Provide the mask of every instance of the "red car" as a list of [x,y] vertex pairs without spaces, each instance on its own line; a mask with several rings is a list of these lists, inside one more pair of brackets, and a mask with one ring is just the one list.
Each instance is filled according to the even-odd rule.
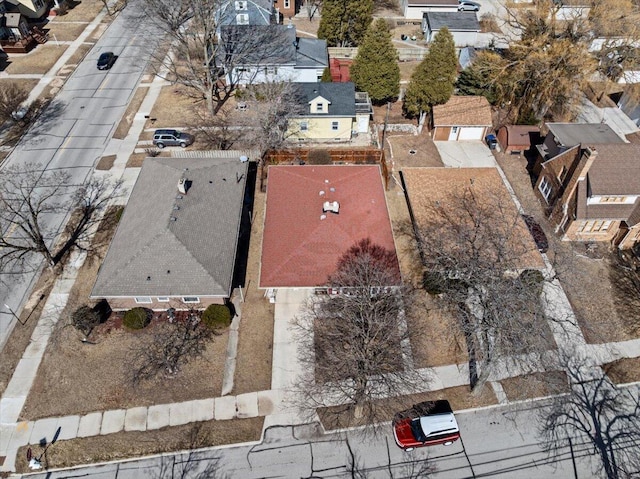
[[460,438],[459,427],[448,401],[443,400],[419,403],[408,410],[397,414],[393,422],[393,430],[396,443],[399,447],[407,451],[413,450],[414,448],[441,444],[450,445]]

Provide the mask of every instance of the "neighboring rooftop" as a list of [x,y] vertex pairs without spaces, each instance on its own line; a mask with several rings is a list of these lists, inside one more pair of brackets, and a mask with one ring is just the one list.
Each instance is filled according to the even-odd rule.
[[[353,117],[356,113],[356,95],[354,83],[350,82],[336,83],[338,82],[318,82],[316,83],[294,83],[300,93],[297,98],[306,113],[303,116],[316,116],[320,117],[333,116],[338,116]],[[309,113],[309,103],[319,96],[329,101],[328,112],[324,113]]]
[[[243,203],[248,163],[233,159],[211,159],[146,158],[93,288],[92,297],[176,296],[190,295],[227,297],[231,290],[237,243]],[[180,194],[177,183],[183,178],[187,179],[187,193]]]
[[[242,21],[251,26],[262,25],[268,25],[275,22],[275,18],[273,4],[272,0],[246,0],[242,1],[228,0],[222,2],[217,12],[219,17],[218,25],[230,25],[239,24],[239,15],[245,16]],[[237,7],[245,7],[239,9]]]
[[424,12],[423,16],[426,20],[430,30],[433,31],[437,31],[446,26],[451,31],[463,31],[480,32],[480,25],[475,12],[461,11],[463,12],[456,11],[454,12]]
[[433,6],[453,6],[457,7],[459,4],[458,0],[408,0],[408,5],[412,7],[421,6],[426,6],[424,7]]
[[517,269],[544,268],[544,263],[528,230],[517,209],[496,168],[440,168],[414,167],[402,169],[402,174],[414,220],[418,227],[430,223],[434,204],[444,209],[448,215],[455,219],[458,215],[463,220],[460,210],[456,212],[452,196],[461,197],[466,190],[472,188],[475,197],[480,204],[486,197],[492,207],[497,202],[503,213],[504,222],[493,225],[504,232],[511,249],[517,257]]
[[[263,239],[260,284],[261,288],[296,287],[313,287],[326,285],[329,277],[335,270],[338,260],[349,248],[362,239],[369,237],[375,243],[395,252],[395,246],[379,167],[372,165],[304,165],[300,166],[270,166],[268,170],[266,209]],[[337,202],[338,213],[323,210],[324,202]]]
[[595,144],[625,143],[625,140],[618,135],[612,128],[605,124],[601,123],[546,123],[546,126],[556,139],[561,146],[570,147],[580,144],[587,146]]
[[433,106],[433,120],[435,126],[492,126],[492,119],[491,108],[486,98],[482,96],[452,96],[446,104]]

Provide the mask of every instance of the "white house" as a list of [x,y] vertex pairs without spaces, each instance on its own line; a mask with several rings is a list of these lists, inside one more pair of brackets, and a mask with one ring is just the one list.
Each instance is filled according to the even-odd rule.
[[400,7],[404,17],[407,19],[420,20],[423,18],[423,14],[428,11],[437,12],[457,12],[459,4],[458,0],[400,0]]
[[456,12],[427,12],[423,13],[422,29],[424,33],[425,39],[428,43],[432,41],[437,32],[446,26],[453,37],[456,47],[472,46],[476,44],[480,27],[476,12],[462,11]]

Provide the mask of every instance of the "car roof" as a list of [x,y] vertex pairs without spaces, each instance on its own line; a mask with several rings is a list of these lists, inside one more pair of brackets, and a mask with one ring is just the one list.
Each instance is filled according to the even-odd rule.
[[420,417],[420,426],[426,436],[429,436],[435,433],[441,433],[458,432],[459,430],[457,422],[453,413],[444,413],[440,414],[437,414]]

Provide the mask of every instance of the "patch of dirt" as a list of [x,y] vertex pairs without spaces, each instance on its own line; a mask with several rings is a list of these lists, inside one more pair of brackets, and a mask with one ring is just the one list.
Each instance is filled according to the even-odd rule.
[[419,292],[414,309],[407,316],[411,345],[415,367],[419,368],[440,366],[452,364],[462,364],[469,362],[464,337],[453,314],[441,301],[425,292]]
[[57,39],[58,42],[68,41],[72,41],[78,38],[83,31],[87,27],[88,23],[73,23],[57,21],[58,16],[45,26],[49,33],[49,42],[55,43]]
[[[296,17],[292,18],[292,22],[296,28],[296,33],[301,36],[304,36],[312,38],[317,38],[317,33],[319,26],[320,22],[320,18],[318,16],[314,16],[314,17],[311,21],[306,17]],[[283,23],[288,24],[290,20],[285,19]],[[305,10],[305,14],[307,8],[303,7]]]
[[496,19],[494,15],[490,14],[483,14],[480,18],[479,22],[482,33],[503,33],[499,27]]
[[[389,112],[388,123],[393,124],[398,123],[405,124],[418,124],[415,120],[404,118],[402,111],[402,107],[403,103],[400,101],[392,102]],[[373,106],[373,119],[374,123],[382,125],[384,124],[387,117],[387,104],[379,106]]]
[[161,92],[150,114],[150,118],[144,128],[169,128],[173,127],[177,128],[187,125],[198,124],[203,116],[204,102],[200,99],[195,97],[196,91],[180,85],[169,85],[162,88]]
[[65,65],[65,67],[71,66],[75,67],[82,61],[93,46],[93,44],[82,43],[69,59]]
[[84,22],[88,23],[92,21],[104,7],[103,3],[99,1],[86,1],[77,2],[77,4],[64,15],[60,15],[56,16],[53,22]]
[[[393,411],[397,412],[407,409],[413,405],[425,401],[448,400],[454,412],[465,409],[495,405],[499,403],[490,385],[484,385],[478,395],[472,394],[468,386],[461,386],[417,394],[401,396],[376,402],[380,410],[389,411],[388,421],[393,420]],[[332,407],[330,408],[319,408],[317,412],[326,431],[340,429],[343,425],[348,424],[353,427],[367,425],[365,418],[356,418],[353,414],[354,410],[344,411],[344,407]],[[376,418],[383,422],[386,418]]]
[[260,184],[257,180],[253,211],[253,223],[250,241],[247,268],[247,279],[244,294],[245,301],[242,305],[242,316],[239,337],[237,356],[237,364],[233,391],[235,395],[253,391],[266,390],[271,389],[271,382],[274,317],[274,306],[264,296],[264,291],[258,288],[262,242],[262,226],[264,221],[266,193],[260,192]]
[[125,112],[114,133],[113,138],[118,139],[124,139],[127,135],[135,117],[149,89],[148,87],[138,87]]
[[30,341],[31,336],[54,283],[54,278],[53,274],[49,269],[45,269],[40,275],[33,291],[20,314],[20,323],[16,324],[0,353],[0,394],[4,393],[16,367]]
[[418,65],[422,62],[418,61],[402,61],[398,63],[400,70],[400,80],[402,81],[409,82],[413,73]]
[[11,57],[11,62],[7,67],[5,71],[9,74],[44,74],[48,72],[69,46],[63,45],[56,46],[54,42],[49,42],[43,45],[39,45],[34,50],[27,54],[19,57],[15,55]]
[[[57,442],[47,450],[46,459],[43,463],[47,468],[65,468],[85,464],[131,458],[167,452],[200,448],[253,441],[258,441],[261,436],[264,418],[254,418],[204,422],[160,429],[156,431],[134,432],[123,432],[102,436],[89,437]],[[31,473],[26,459],[28,446],[18,449],[16,465],[17,473]],[[31,446],[33,457],[42,455],[42,448],[38,445]],[[162,467],[167,470],[173,470],[173,465],[168,457],[167,462]],[[187,470],[189,465],[182,466]],[[194,468],[198,465],[194,460]]]
[[634,358],[625,358],[603,365],[603,370],[615,384],[625,384],[640,381],[640,357]]
[[566,374],[562,371],[549,371],[542,373],[534,373],[527,375],[519,376],[501,380],[500,382],[509,401],[517,401],[560,394],[569,392],[569,389]]
[[96,170],[110,170],[113,166],[114,163],[117,156],[115,155],[111,155],[107,156],[103,156],[99,161],[96,166]]
[[127,168],[137,168],[141,167],[143,162],[143,161],[150,155],[145,152],[146,153],[135,153],[130,156],[127,162],[126,167]]

